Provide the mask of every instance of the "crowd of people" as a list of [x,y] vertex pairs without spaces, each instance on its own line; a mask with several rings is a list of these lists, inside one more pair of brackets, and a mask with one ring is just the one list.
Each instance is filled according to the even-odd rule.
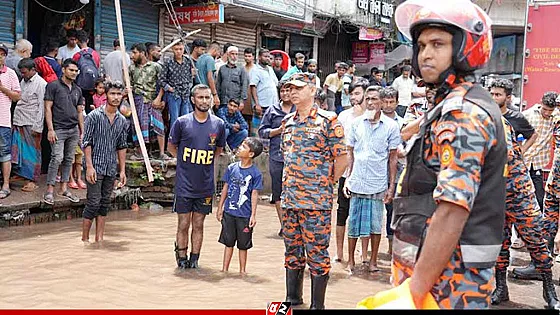
[[[112,189],[126,185],[125,161],[127,148],[136,148],[131,159],[143,159],[139,146],[140,138],[131,125],[131,107],[123,71],[128,71],[142,138],[150,149],[150,157],[163,160],[178,159],[173,210],[178,218],[175,252],[178,269],[199,268],[205,219],[212,211],[215,160],[227,147],[239,158],[226,169],[216,217],[223,226],[218,241],[225,246],[222,271],[228,272],[234,246],[239,249],[240,273],[246,273],[247,251],[253,246],[252,233],[257,221],[258,192],[263,189],[263,176],[252,160],[267,151],[273,202],[279,219],[279,233],[285,243],[286,300],[294,305],[303,304],[303,281],[306,264],[311,274],[311,309],[323,309],[331,265],[329,251],[332,211],[337,196],[335,264],[345,262],[349,273],[361,269],[377,274],[379,246],[384,229],[392,258],[392,284],[407,286],[417,308],[429,294],[441,308],[483,308],[509,300],[507,280],[512,233],[531,254],[531,265],[511,271],[515,278],[543,280],[543,296],[549,308],[560,308],[552,277],[554,245],[558,246],[560,152],[551,156],[551,146],[560,147],[560,97],[556,91],[544,93],[541,102],[520,113],[511,105],[513,82],[497,78],[485,89],[474,81],[473,73],[489,61],[490,19],[478,6],[467,0],[437,4],[429,0],[408,0],[394,12],[398,28],[414,42],[413,62],[389,85],[378,68],[359,78],[351,61],[339,61],[321,85],[317,73],[317,61],[296,53],[293,67],[282,69],[283,57],[265,50],[244,49],[244,67],[239,59],[239,47],[196,39],[191,43],[175,42],[170,59],[162,58],[161,48],[155,43],[134,43],[124,66],[118,39],[114,41],[114,51],[101,60],[99,53],[88,46],[88,35],[83,31],[68,31],[67,46],[47,45],[45,55],[31,60],[31,43],[20,39],[11,55],[5,45],[0,45],[0,156],[3,178],[0,199],[9,197],[11,172],[29,181],[21,190],[35,191],[41,171],[41,139],[44,132],[52,150],[43,202],[53,205],[56,182],[60,182],[57,194],[74,202],[80,201],[69,189],[87,189],[87,202],[83,215],[83,241],[88,243],[91,226],[96,222],[95,241],[102,241]],[[361,265],[354,260],[359,239],[361,247]],[[552,157],[553,167],[546,179],[546,168]]]

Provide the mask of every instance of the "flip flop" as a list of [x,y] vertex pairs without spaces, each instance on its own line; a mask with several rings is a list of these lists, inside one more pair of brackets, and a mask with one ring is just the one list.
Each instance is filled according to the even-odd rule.
[[87,185],[82,181],[79,181],[77,184],[80,189],[87,189]]
[[38,189],[40,187],[33,182],[29,182],[21,188],[21,191],[26,192],[32,192]]
[[8,197],[11,193],[11,191],[9,190],[4,189],[0,190],[0,199],[4,199]]
[[381,271],[380,270],[376,265],[373,269],[371,268],[368,269],[369,273],[373,273]]
[[72,189],[78,189],[80,188],[75,182],[71,182],[67,184],[68,187]]
[[44,194],[43,198],[43,202],[50,205],[54,205],[54,194],[48,192]]
[[59,196],[67,198],[69,200],[74,203],[78,203],[80,200],[79,198],[73,195],[67,190],[60,194],[58,194]]

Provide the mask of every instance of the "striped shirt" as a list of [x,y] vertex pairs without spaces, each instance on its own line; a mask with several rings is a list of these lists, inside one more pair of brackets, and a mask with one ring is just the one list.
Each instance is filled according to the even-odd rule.
[[[117,172],[117,151],[127,148],[127,121],[117,110],[113,123],[111,124],[108,117],[105,112],[106,106],[102,106],[88,114],[85,121],[85,129],[82,146],[84,149],[88,146],[92,146],[92,162],[97,174],[107,176],[115,176]],[[85,155],[84,157],[84,166],[85,164]]]
[[524,156],[526,164],[529,168],[533,168],[535,170],[542,170],[549,164],[551,157],[551,144],[554,124],[553,123],[554,117],[544,118],[541,113],[540,109],[541,105],[537,104],[522,113],[534,129],[537,135],[537,139],[529,149],[525,152]]
[[[12,91],[21,92],[19,81],[16,72],[4,65],[3,67],[0,67],[0,81],[2,86]],[[0,92],[0,127],[4,127],[11,128],[11,108],[12,100],[4,93]]]
[[388,168],[389,154],[390,150],[395,150],[401,142],[399,127],[396,121],[382,114],[378,123],[372,124],[368,119],[368,114],[364,114],[353,121],[349,129],[349,133],[347,137],[347,145],[353,148],[353,165],[352,172],[347,180],[348,189],[353,193],[369,195],[379,193],[386,190],[388,186]]

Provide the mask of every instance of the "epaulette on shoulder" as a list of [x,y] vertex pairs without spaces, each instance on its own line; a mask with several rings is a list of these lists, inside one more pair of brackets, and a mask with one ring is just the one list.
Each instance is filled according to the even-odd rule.
[[296,113],[295,111],[293,112],[292,112],[288,114],[283,118],[282,122],[285,122],[295,117]]
[[323,117],[329,119],[327,120],[331,121],[337,118],[337,114],[331,111],[327,111],[319,108],[317,110],[317,114]]
[[448,99],[444,100],[442,106],[442,110],[441,114],[444,115],[452,111],[457,110],[463,110],[465,105],[465,101],[463,97],[462,96],[458,96]]

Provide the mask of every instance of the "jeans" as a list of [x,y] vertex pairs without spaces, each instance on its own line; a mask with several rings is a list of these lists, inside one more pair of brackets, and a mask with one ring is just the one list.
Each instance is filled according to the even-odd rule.
[[79,139],[79,133],[78,126],[71,129],[61,129],[55,130],[57,141],[53,144],[51,144],[51,159],[49,165],[47,179],[47,185],[54,186],[59,167],[61,166],[61,182],[65,183],[69,181],[70,173]]
[[242,143],[248,136],[248,131],[244,129],[237,132],[233,132],[227,129],[226,130],[226,139],[227,143],[230,147],[232,150],[238,148]]
[[166,92],[166,96],[170,118],[170,128],[172,127],[174,122],[180,117],[189,113],[193,111],[193,109],[188,96],[182,98],[172,93]]
[[110,207],[111,201],[111,196],[115,180],[115,176],[106,176],[97,174],[97,180],[95,184],[92,184],[87,181],[87,202],[85,208],[83,212],[83,218],[91,220],[98,216],[106,216]]

